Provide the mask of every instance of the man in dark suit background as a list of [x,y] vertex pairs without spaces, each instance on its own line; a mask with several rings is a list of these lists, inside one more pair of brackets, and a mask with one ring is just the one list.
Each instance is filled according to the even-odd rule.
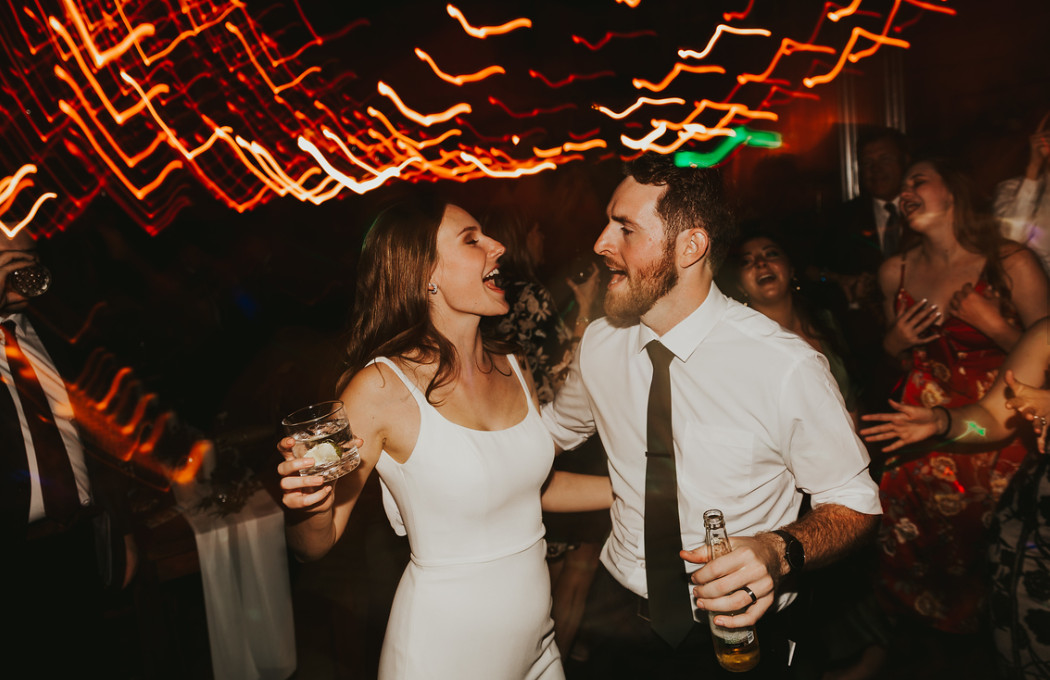
[[11,287],[11,273],[39,262],[36,243],[24,229],[11,238],[0,234],[0,372],[0,501],[8,561],[14,568],[5,608],[13,625],[4,636],[10,664],[18,659],[38,677],[56,677],[70,673],[122,677],[115,640],[107,634],[104,617],[107,589],[120,590],[130,582],[136,569],[136,556],[121,477],[89,456],[76,423],[64,376],[76,375],[60,360],[70,344],[48,330],[46,322],[33,322],[28,299]]
[[896,253],[907,228],[899,212],[899,196],[904,174],[910,161],[907,140],[900,131],[886,127],[870,127],[861,130],[858,139],[859,181],[860,194],[831,211],[817,257],[818,270],[810,273],[824,281],[834,282],[843,294],[848,307],[839,315],[847,343],[853,352],[853,362],[862,391],[864,410],[883,409],[893,387],[894,370],[888,363],[881,346],[881,341],[886,329],[881,297],[877,284],[877,272],[884,259]]

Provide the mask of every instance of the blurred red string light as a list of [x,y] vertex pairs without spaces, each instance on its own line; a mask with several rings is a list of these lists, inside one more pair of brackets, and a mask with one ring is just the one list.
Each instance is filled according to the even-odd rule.
[[[579,36],[592,28],[579,15],[553,26],[539,17],[499,17],[491,26],[478,25],[477,17],[492,18],[503,6],[416,3],[412,8],[417,20],[437,28],[451,16],[459,27],[431,45],[399,30],[397,12],[352,17],[319,34],[299,1],[255,9],[239,1],[201,0],[102,3],[97,0],[10,0],[0,7],[0,46],[9,64],[0,73],[0,225],[9,237],[28,225],[39,237],[67,228],[103,190],[150,233],[162,231],[189,203],[212,200],[241,213],[282,195],[312,204],[372,190],[392,181],[457,181],[531,174],[588,158],[628,157],[644,150],[707,149],[748,121],[778,122],[777,110],[834,79],[845,68],[885,48],[906,49],[909,41],[887,37],[926,12],[954,15],[950,2],[895,0],[889,10],[856,0],[845,6],[814,0],[791,5],[797,17],[811,16],[812,36],[785,35],[774,26],[691,25],[696,44],[670,48],[661,42],[660,7],[630,3],[632,17],[644,17],[643,29],[608,32],[594,44]],[[513,48],[500,58],[501,40],[583,46],[578,59]],[[726,22],[761,22],[761,3],[750,2],[721,14]],[[652,106],[689,106],[685,118],[648,120],[640,117]],[[789,58],[798,53],[823,55],[803,77]],[[707,59],[717,49],[720,64],[689,65],[676,59]],[[668,27],[690,21],[687,16],[667,13]],[[542,75],[567,66],[571,72],[554,81]],[[666,94],[661,99],[637,97],[638,88]],[[653,69],[666,74],[656,83],[642,77]],[[646,63],[633,58],[642,45],[645,40]],[[745,52],[747,60],[731,61],[733,50]]]

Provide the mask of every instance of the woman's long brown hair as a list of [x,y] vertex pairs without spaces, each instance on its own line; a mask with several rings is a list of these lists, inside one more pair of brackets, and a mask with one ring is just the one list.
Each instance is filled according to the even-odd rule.
[[[378,356],[394,357],[421,365],[437,362],[437,370],[424,392],[428,402],[435,390],[454,381],[458,372],[458,357],[454,345],[436,329],[430,320],[427,284],[437,264],[437,232],[449,202],[429,192],[422,192],[382,210],[367,232],[358,266],[358,277],[347,351],[347,368],[339,382],[339,390],[344,389],[354,375]],[[502,344],[484,337],[485,351],[502,352],[507,348]]]
[[[988,210],[979,207],[976,194],[969,176],[952,160],[946,157],[935,156],[919,159],[913,165],[923,162],[929,163],[941,177],[953,198],[953,233],[960,245],[968,251],[986,257],[985,279],[1000,294],[1004,315],[1011,306],[1011,282],[1003,267],[1001,249],[1004,244],[1012,243],[1001,235],[999,224]],[[902,249],[903,253],[918,241],[917,237]],[[1020,251],[1024,246],[1014,243]]]

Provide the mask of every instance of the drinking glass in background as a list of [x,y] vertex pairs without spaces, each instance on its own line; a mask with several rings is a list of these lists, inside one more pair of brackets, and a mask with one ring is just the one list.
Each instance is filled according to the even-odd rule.
[[27,299],[41,295],[48,290],[52,280],[51,274],[48,268],[38,262],[13,271],[8,275],[8,282],[11,288]]
[[341,401],[336,400],[319,403],[302,408],[290,414],[281,421],[287,434],[295,440],[292,452],[298,458],[311,457],[316,464],[311,468],[299,471],[301,475],[320,475],[327,481],[333,481],[355,469],[360,463],[360,456],[357,447],[352,444],[353,435]]

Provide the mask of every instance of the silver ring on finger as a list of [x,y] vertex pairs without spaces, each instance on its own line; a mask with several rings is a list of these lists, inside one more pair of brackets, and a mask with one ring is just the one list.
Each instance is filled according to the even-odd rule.
[[755,604],[758,598],[752,590],[746,585],[743,585],[740,589],[750,596],[751,600],[751,604]]

